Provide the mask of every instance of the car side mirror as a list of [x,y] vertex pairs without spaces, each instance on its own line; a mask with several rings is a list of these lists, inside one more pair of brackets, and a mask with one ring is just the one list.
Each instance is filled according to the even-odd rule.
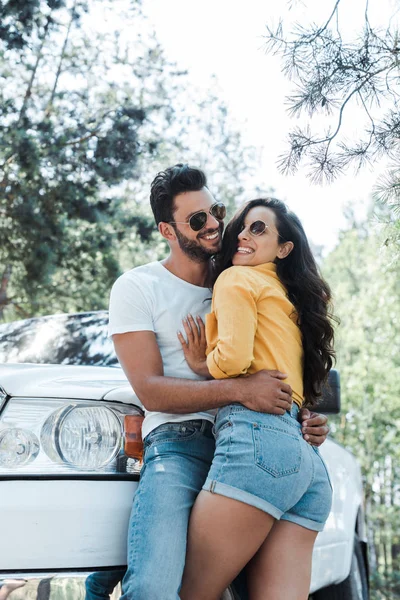
[[312,409],[316,412],[320,413],[335,414],[339,414],[341,409],[340,396],[340,376],[338,371],[334,369],[331,369],[328,375],[328,382],[323,386],[322,396],[317,406]]

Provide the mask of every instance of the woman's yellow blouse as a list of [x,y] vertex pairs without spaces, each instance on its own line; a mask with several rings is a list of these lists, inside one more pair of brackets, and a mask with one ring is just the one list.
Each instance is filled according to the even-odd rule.
[[244,266],[233,266],[222,273],[218,278],[214,287],[212,302],[212,312],[206,316],[207,356],[207,363],[210,373],[215,379],[219,379],[255,373],[263,369],[276,369],[288,374],[286,381],[292,388],[294,401],[301,406],[303,399],[303,387],[302,368],[303,350],[300,330],[297,324],[297,314],[293,305],[286,296],[286,290],[278,278],[275,263],[268,263],[254,267]]

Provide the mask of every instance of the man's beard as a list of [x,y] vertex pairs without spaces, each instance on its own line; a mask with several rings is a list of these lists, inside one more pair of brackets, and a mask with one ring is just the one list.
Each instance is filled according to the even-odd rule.
[[[203,263],[208,262],[213,255],[216,254],[217,250],[208,249],[200,245],[200,243],[189,239],[183,234],[176,229],[175,230],[176,234],[180,248],[189,258],[195,262],[199,263]],[[211,234],[216,231],[215,229],[213,230],[207,230],[201,233],[203,235]],[[222,222],[219,231],[222,233],[223,224],[222,226]]]

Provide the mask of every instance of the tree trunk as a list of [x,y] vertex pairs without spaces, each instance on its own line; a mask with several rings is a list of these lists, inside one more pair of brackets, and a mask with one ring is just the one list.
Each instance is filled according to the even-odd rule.
[[27,89],[25,93],[23,102],[18,119],[17,126],[18,127],[26,113],[28,103],[32,92],[32,88],[36,75],[42,55],[44,45],[52,19],[51,14],[49,14],[45,25],[44,30],[38,51],[35,64],[32,73]]
[[68,25],[66,34],[62,48],[56,75],[52,91],[48,102],[45,111],[45,118],[48,116],[52,109],[54,99],[59,79],[62,69],[62,64],[64,59],[65,53],[69,38],[69,36],[72,25],[74,19],[77,0],[75,0],[73,5],[71,9],[71,16]]
[[7,265],[4,271],[1,279],[0,290],[0,320],[2,320],[4,313],[4,309],[7,305],[9,303],[9,299],[7,295],[7,289],[8,285],[11,275],[12,270],[11,265]]

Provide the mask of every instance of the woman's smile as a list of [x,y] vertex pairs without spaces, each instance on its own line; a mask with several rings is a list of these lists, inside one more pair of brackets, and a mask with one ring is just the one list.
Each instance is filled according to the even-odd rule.
[[238,246],[237,251],[237,253],[242,254],[250,254],[254,253],[254,250],[249,247],[245,246]]

